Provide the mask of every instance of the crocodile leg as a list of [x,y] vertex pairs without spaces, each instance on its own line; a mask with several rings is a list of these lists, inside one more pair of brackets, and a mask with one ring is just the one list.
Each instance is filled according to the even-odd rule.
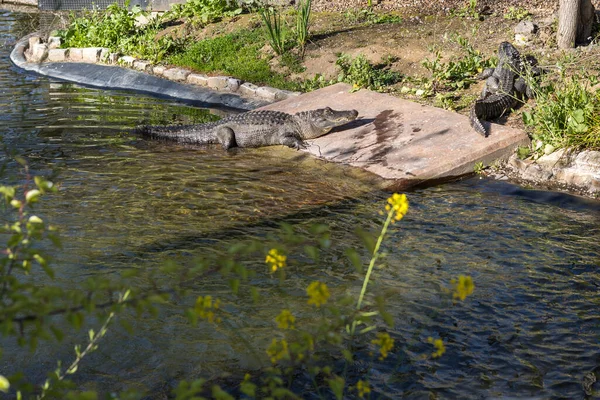
[[216,132],[216,136],[219,142],[225,150],[227,150],[237,146],[235,138],[235,133],[233,129],[227,126],[220,126]]
[[298,135],[292,132],[284,133],[281,137],[280,144],[297,150],[304,149],[307,147],[307,144],[298,137]]

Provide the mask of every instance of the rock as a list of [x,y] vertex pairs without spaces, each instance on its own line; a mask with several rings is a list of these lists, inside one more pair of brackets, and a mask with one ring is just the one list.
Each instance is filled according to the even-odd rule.
[[227,84],[225,90],[232,92],[237,92],[242,82],[241,80],[233,78],[228,78],[227,80]]
[[162,75],[162,76],[168,79],[176,81],[185,81],[187,77],[191,72],[188,70],[181,68],[170,68],[165,70],[164,71]]
[[123,57],[119,57],[118,62],[124,65],[131,67],[136,60],[134,57],[130,56],[121,56]]
[[159,66],[154,66],[152,71],[153,73],[154,74],[158,76],[162,76],[165,71],[166,71],[166,67],[158,65]]
[[515,34],[521,34],[526,36],[535,34],[537,31],[538,27],[533,22],[529,21],[523,20],[516,25],[514,29]]
[[33,47],[37,44],[41,43],[41,38],[37,36],[33,36],[28,39],[29,47],[30,50],[33,50]]
[[96,47],[92,47],[94,48],[84,48],[82,51],[82,55],[84,63],[85,62],[93,63],[97,63],[100,59],[100,55],[102,51],[102,48]]
[[69,57],[68,56],[69,61],[78,62],[83,61],[83,49],[79,48],[70,48],[68,53]]
[[205,87],[208,86],[208,76],[200,74],[192,73],[188,75],[187,80],[188,83],[196,85]]
[[50,36],[47,43],[49,49],[56,49],[60,48],[61,44],[61,38],[56,36]]
[[278,95],[281,96],[280,91],[277,89],[270,87],[259,87],[256,91],[256,96],[260,98],[264,99],[268,101],[274,101],[278,100]]
[[48,54],[47,61],[52,62],[62,62],[67,61],[69,54],[69,49],[65,49],[51,48],[53,49],[49,49]]
[[220,76],[221,77],[209,77],[208,80],[208,87],[215,90],[223,90],[227,87],[228,81],[229,78]]
[[256,91],[260,88],[256,85],[249,82],[244,82],[241,86],[240,84],[239,93],[243,96],[253,97],[256,96]]
[[48,48],[46,44],[42,43],[37,43],[32,47],[31,52],[30,59],[29,57],[28,62],[39,63],[45,60],[48,55]]
[[135,60],[133,64],[133,68],[140,71],[151,73],[153,70],[153,64],[148,61],[139,60]]

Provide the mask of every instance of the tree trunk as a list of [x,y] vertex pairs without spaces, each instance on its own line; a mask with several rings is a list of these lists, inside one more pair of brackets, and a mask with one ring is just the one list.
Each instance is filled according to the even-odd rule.
[[560,0],[559,13],[559,19],[557,37],[557,43],[559,48],[573,48],[575,45],[577,30],[577,25],[579,20],[580,0]]
[[594,7],[590,0],[560,0],[559,13],[559,20],[557,36],[557,43],[559,48],[570,48],[575,47],[576,42],[582,43],[587,41],[591,35],[595,12]]

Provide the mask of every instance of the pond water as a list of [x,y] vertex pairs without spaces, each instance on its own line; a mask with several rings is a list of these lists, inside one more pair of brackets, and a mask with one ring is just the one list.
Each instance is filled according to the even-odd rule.
[[[226,152],[217,147],[193,148],[142,140],[128,132],[139,123],[201,122],[220,114],[219,110],[203,110],[127,92],[93,90],[17,71],[7,58],[14,42],[33,23],[30,15],[0,10],[0,133],[5,144],[27,158],[32,173],[50,176],[60,187],[59,193],[45,198],[38,213],[62,231],[64,249],[53,251],[57,284],[70,287],[89,277],[105,275],[131,268],[154,271],[169,259],[190,266],[196,258],[217,252],[238,241],[278,234],[280,222],[306,227],[316,223],[330,224],[336,246],[326,257],[326,268],[309,265],[290,270],[284,287],[266,273],[259,273],[254,282],[260,289],[261,299],[257,306],[231,297],[226,285],[215,278],[193,284],[193,295],[223,296],[230,318],[221,325],[189,325],[175,302],[160,309],[158,317],[134,320],[135,336],[115,327],[97,351],[85,360],[75,378],[80,387],[109,391],[130,387],[150,390],[153,398],[162,398],[179,379],[214,378],[228,372],[253,371],[265,365],[264,350],[273,337],[273,317],[284,307],[294,308],[300,318],[311,318],[312,310],[305,305],[304,288],[315,279],[326,282],[334,294],[359,293],[361,278],[344,258],[344,246],[356,246],[355,227],[376,231],[383,220],[380,214],[388,194],[375,189],[372,176],[276,147]],[[600,368],[600,202],[557,193],[528,190],[502,182],[474,178],[408,192],[411,207],[405,219],[395,226],[385,244],[385,266],[375,272],[378,291],[386,294],[387,311],[393,315],[395,326],[386,330],[396,340],[396,347],[385,361],[377,361],[370,367],[369,379],[377,396],[395,398],[584,398],[583,376]],[[3,339],[0,374],[7,375],[21,368],[33,383],[41,383],[57,359],[71,360],[73,344],[82,342],[87,334],[83,333],[32,352]],[[459,274],[472,275],[477,289],[466,301],[454,305],[443,289]],[[430,336],[443,338],[448,352],[438,359],[423,357],[433,350],[426,340]],[[14,184],[24,180],[20,167],[9,161],[1,183]]]

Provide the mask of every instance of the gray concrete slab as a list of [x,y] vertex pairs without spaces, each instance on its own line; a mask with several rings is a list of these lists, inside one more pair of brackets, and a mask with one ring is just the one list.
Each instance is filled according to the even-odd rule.
[[527,135],[521,130],[496,124],[490,124],[490,137],[484,138],[470,127],[467,117],[453,112],[404,100],[388,95],[365,90],[350,93],[351,85],[339,83],[334,85],[263,107],[263,109],[277,110],[291,113],[328,106],[334,109],[355,109],[359,111],[359,119],[322,137],[311,141],[307,151],[315,156],[329,161],[342,163],[362,168],[390,180],[390,185],[398,190],[431,180],[448,179],[474,172],[475,163],[482,162],[487,165],[498,159],[509,157],[518,146],[529,143]]

